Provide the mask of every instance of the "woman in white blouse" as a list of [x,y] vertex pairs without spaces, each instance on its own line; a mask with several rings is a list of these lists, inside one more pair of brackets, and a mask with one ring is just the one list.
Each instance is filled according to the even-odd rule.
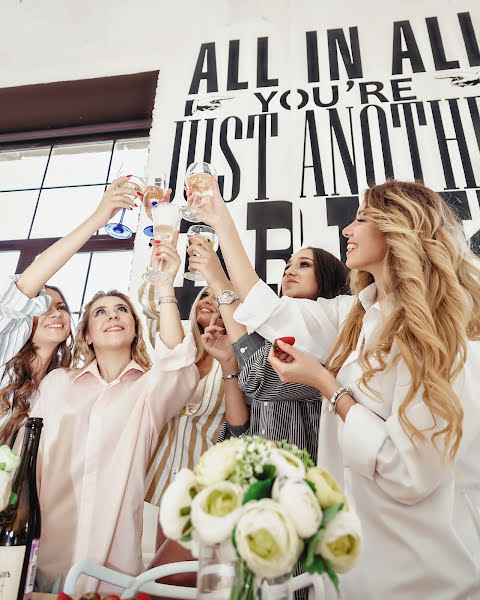
[[216,229],[229,273],[243,302],[234,318],[267,339],[294,334],[296,341],[294,348],[279,344],[288,357],[283,362],[271,354],[269,358],[283,380],[315,386],[330,401],[322,407],[318,460],[344,484],[363,525],[364,548],[358,567],[342,579],[346,600],[478,599],[480,595],[480,572],[472,557],[479,543],[461,491],[480,482],[480,399],[478,388],[480,365],[480,271],[464,237],[461,224],[438,194],[419,183],[390,181],[367,190],[354,222],[343,230],[348,240],[347,264],[352,270],[352,286],[355,296],[313,301],[277,297],[254,273],[217,187],[213,198],[202,200],[203,220]]
[[129,178],[123,177],[112,182],[95,211],[77,228],[45,251],[19,276],[10,276],[0,289],[0,444],[7,443],[13,445],[16,435],[28,414],[37,394],[39,385],[44,376],[54,368],[70,366],[72,345],[70,312],[64,296],[57,288],[44,285],[88,240],[96,231],[102,227],[122,208],[132,209],[135,205],[130,189],[122,186]]

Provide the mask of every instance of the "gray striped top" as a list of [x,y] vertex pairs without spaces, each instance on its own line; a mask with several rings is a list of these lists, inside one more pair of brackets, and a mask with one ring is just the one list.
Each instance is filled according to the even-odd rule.
[[[43,288],[33,300],[27,296],[17,288],[16,283],[18,276],[12,275],[5,279],[0,286],[0,388],[9,384],[8,376],[5,372],[5,367],[9,360],[15,356],[23,347],[31,335],[33,322],[33,318],[46,312],[50,306],[51,298]],[[0,428],[10,416],[8,412],[4,417],[0,417]]]

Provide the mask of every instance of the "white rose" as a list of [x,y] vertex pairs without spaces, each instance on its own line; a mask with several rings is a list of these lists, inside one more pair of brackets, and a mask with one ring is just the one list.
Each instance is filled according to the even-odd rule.
[[192,505],[192,524],[199,538],[203,543],[210,544],[220,543],[230,537],[234,527],[240,515],[243,492],[241,487],[230,482],[223,481],[212,485],[202,490],[194,499]]
[[239,438],[232,438],[223,442],[216,444],[206,451],[201,457],[199,462],[195,468],[195,475],[200,486],[208,486],[218,482],[226,480],[235,470],[238,455],[244,447],[244,442]]
[[348,508],[345,496],[343,490],[332,475],[326,470],[316,466],[309,469],[306,478],[314,484],[316,489],[316,495],[322,508],[327,508],[341,502],[345,503],[345,508]]
[[9,473],[4,470],[0,470],[0,512],[4,510],[8,505],[11,493],[11,477]]
[[305,468],[303,462],[297,457],[288,451],[282,449],[276,448],[271,451],[269,462],[276,467],[277,475],[302,479],[305,477]]
[[167,537],[178,541],[182,536],[190,532],[191,527],[189,526],[191,507],[192,501],[196,491],[196,480],[193,472],[188,469],[181,469],[177,474],[175,479],[168,487],[163,494],[159,514],[160,523],[164,533]]
[[0,448],[0,469],[5,471],[10,472],[14,470],[19,466],[20,462],[20,458],[12,451],[8,445],[2,445]]
[[309,485],[302,479],[287,478],[280,476],[276,478],[272,491],[272,498],[278,502],[288,513],[294,524],[298,535],[302,538],[307,538],[313,536],[319,528],[322,520],[322,510],[316,497]]
[[317,546],[316,553],[331,561],[334,568],[337,573],[344,573],[352,569],[358,557],[361,550],[361,524],[357,515],[352,511],[346,511],[342,510],[328,523],[323,537]]
[[259,576],[272,578],[288,574],[292,571],[298,560],[302,550],[303,544],[297,534],[293,523],[286,511],[276,502],[271,499],[264,499],[257,501],[252,501],[243,506],[241,515],[236,527],[235,536],[237,551],[250,570]]

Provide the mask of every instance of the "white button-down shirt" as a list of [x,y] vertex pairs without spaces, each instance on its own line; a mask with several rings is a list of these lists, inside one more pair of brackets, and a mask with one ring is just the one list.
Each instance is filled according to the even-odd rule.
[[[462,372],[453,385],[462,403],[464,414],[462,442],[453,467],[443,463],[442,457],[430,443],[414,446],[399,422],[398,410],[408,390],[411,379],[406,363],[399,357],[395,343],[387,359],[387,368],[368,382],[378,396],[357,385],[363,371],[358,359],[361,343],[369,344],[381,326],[381,320],[395,299],[390,296],[384,309],[376,300],[376,286],[372,284],[361,292],[359,299],[365,310],[363,325],[356,350],[348,357],[336,379],[351,389],[357,404],[350,409],[344,423],[338,416],[328,412],[327,403],[323,405],[320,427],[318,462],[333,473],[344,486],[362,521],[365,545],[358,566],[349,574],[341,578],[347,600],[454,600],[479,598],[480,574],[471,557],[480,544],[461,489],[480,483],[480,396],[478,392],[480,367],[480,342],[469,342],[466,362]],[[336,342],[342,323],[356,301],[357,297],[343,296],[330,300],[320,298],[316,301],[277,297],[265,283],[258,281],[235,314],[236,320],[271,341],[282,336],[296,336],[295,347],[311,353],[324,362]],[[422,388],[408,407],[409,418],[419,430],[433,426],[433,419],[423,400]]]

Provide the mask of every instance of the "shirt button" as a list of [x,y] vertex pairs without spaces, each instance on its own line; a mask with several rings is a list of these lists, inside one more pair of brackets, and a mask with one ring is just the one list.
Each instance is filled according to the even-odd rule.
[[262,429],[261,432],[262,435],[266,434],[265,433],[265,429]]
[[264,403],[264,407],[267,407],[268,406],[268,402],[265,401]]

